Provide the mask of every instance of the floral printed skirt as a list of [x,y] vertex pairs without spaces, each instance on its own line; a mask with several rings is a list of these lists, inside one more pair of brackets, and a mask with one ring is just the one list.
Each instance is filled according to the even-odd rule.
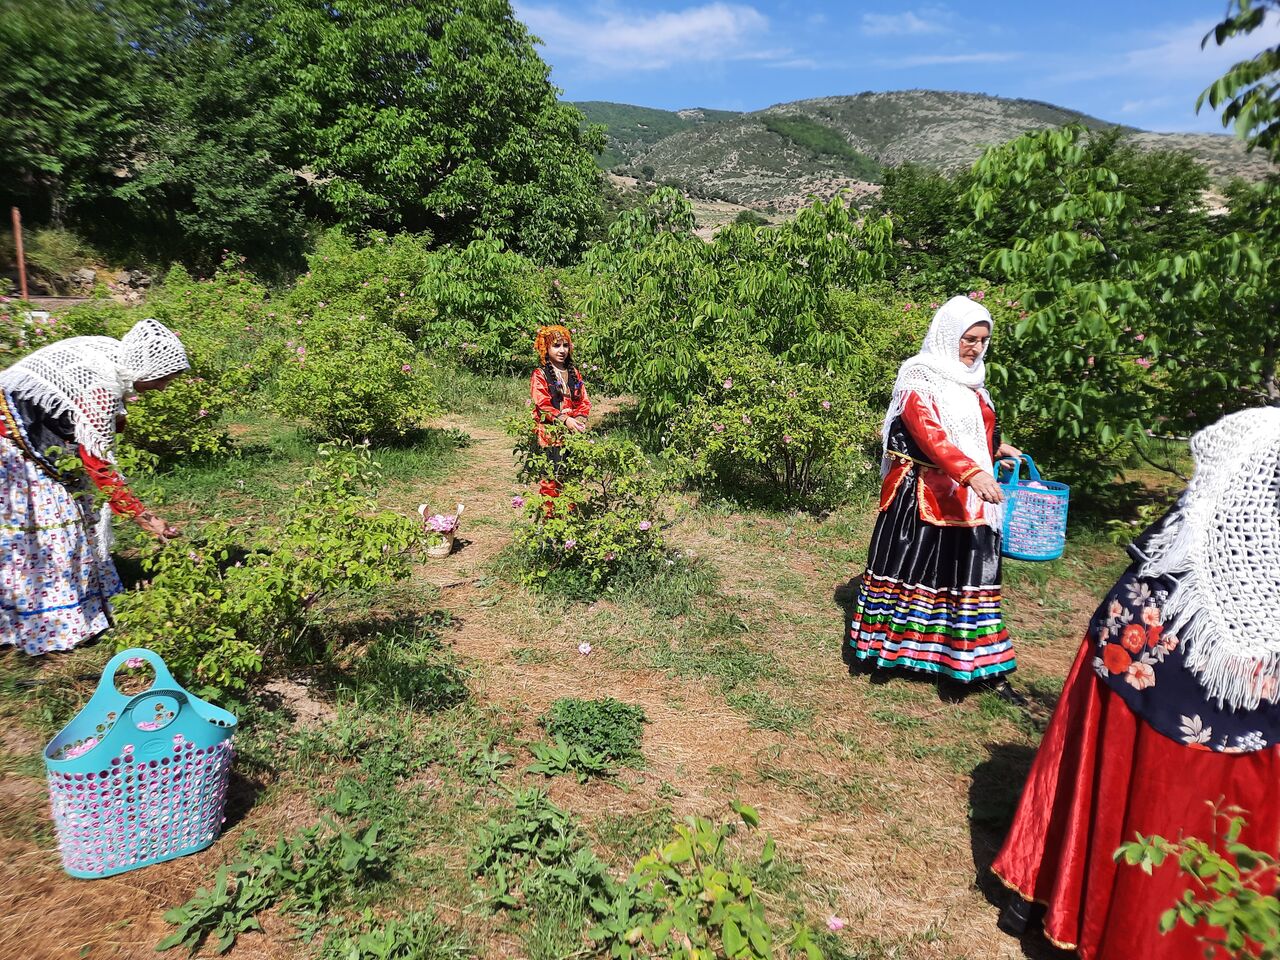
[[112,561],[99,559],[90,502],[48,476],[9,439],[0,437],[0,645],[13,645],[31,655],[70,649],[111,627],[109,598],[123,589]]
[[1155,730],[1131,710],[1123,698],[1094,673],[1095,638],[1086,636],[1035,759],[1006,841],[991,869],[1018,895],[1045,905],[1044,930],[1049,939],[1063,948],[1077,950],[1082,960],[1201,960],[1206,956],[1227,960],[1226,951],[1207,951],[1198,938],[1207,931],[1179,925],[1163,936],[1159,931],[1159,918],[1190,886],[1172,858],[1147,876],[1141,869],[1115,863],[1113,853],[1122,842],[1156,834],[1175,841],[1181,833],[1212,841],[1214,832],[1211,801],[1243,807],[1247,823],[1240,840],[1273,856],[1280,855],[1280,805],[1274,798],[1280,778],[1280,747],[1239,754],[1215,752],[1198,745],[1186,745]]

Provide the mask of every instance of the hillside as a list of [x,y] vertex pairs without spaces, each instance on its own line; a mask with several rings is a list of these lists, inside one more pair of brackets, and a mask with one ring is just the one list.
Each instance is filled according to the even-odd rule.
[[[858,194],[874,192],[880,166],[912,162],[949,171],[971,164],[986,146],[1005,142],[1025,132],[1077,121],[1097,130],[1117,126],[1086,114],[1038,101],[1007,99],[978,94],[916,90],[811,99],[775,105],[753,113],[718,115],[712,111],[668,112],[610,104],[621,132],[610,131],[610,155],[601,162],[634,173],[650,165],[657,181],[676,181],[692,193],[762,208],[794,209],[810,193],[827,197],[842,189]],[[1184,149],[1205,163],[1216,181],[1238,176],[1256,180],[1273,168],[1263,156],[1249,153],[1226,135],[1151,133],[1124,128],[1135,144],[1145,149]],[[609,125],[606,112],[597,111],[587,116]],[[624,158],[620,163],[608,164],[615,156]]]
[[737,112],[696,108],[673,111],[602,101],[583,101],[572,104],[585,114],[588,123],[606,126],[606,149],[597,162],[605,169],[626,164],[647,147],[672,134],[707,123],[739,116]]

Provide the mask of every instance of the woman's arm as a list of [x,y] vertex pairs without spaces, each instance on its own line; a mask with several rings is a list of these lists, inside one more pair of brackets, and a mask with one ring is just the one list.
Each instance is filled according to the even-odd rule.
[[970,486],[983,501],[999,504],[1004,497],[994,478],[952,443],[937,418],[933,406],[912,391],[906,399],[902,415],[903,423],[926,457],[960,486]]
[[134,495],[116,469],[110,462],[92,455],[84,446],[79,445],[79,455],[88,475],[96,487],[107,495],[110,507],[116,515],[132,519],[149,532],[166,539],[178,536],[180,531],[148,511],[143,503]]

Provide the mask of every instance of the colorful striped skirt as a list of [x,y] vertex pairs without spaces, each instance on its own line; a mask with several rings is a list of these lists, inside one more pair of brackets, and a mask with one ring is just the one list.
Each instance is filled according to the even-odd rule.
[[938,527],[919,519],[914,475],[909,475],[901,484],[891,504],[879,515],[869,550],[868,563],[854,602],[849,640],[852,656],[880,667],[897,667],[945,676],[961,682],[1008,673],[1016,668],[1014,651],[1001,615],[1001,565],[999,532],[987,527]]
[[90,497],[76,494],[47,475],[10,440],[0,436],[0,646],[12,645],[31,655],[70,649],[111,627],[109,598],[123,589],[112,561],[99,559]]

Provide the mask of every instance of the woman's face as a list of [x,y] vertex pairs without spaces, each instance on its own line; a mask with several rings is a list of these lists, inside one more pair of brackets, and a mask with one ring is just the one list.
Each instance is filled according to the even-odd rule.
[[959,341],[959,359],[967,366],[971,366],[981,358],[990,340],[990,326],[984,322],[973,325],[966,330]]
[[548,349],[548,355],[554,364],[561,365],[565,365],[571,349],[571,345],[567,340],[561,339],[557,339]]
[[136,381],[134,384],[134,391],[140,393],[164,389],[178,377],[180,373],[175,373],[151,380]]

